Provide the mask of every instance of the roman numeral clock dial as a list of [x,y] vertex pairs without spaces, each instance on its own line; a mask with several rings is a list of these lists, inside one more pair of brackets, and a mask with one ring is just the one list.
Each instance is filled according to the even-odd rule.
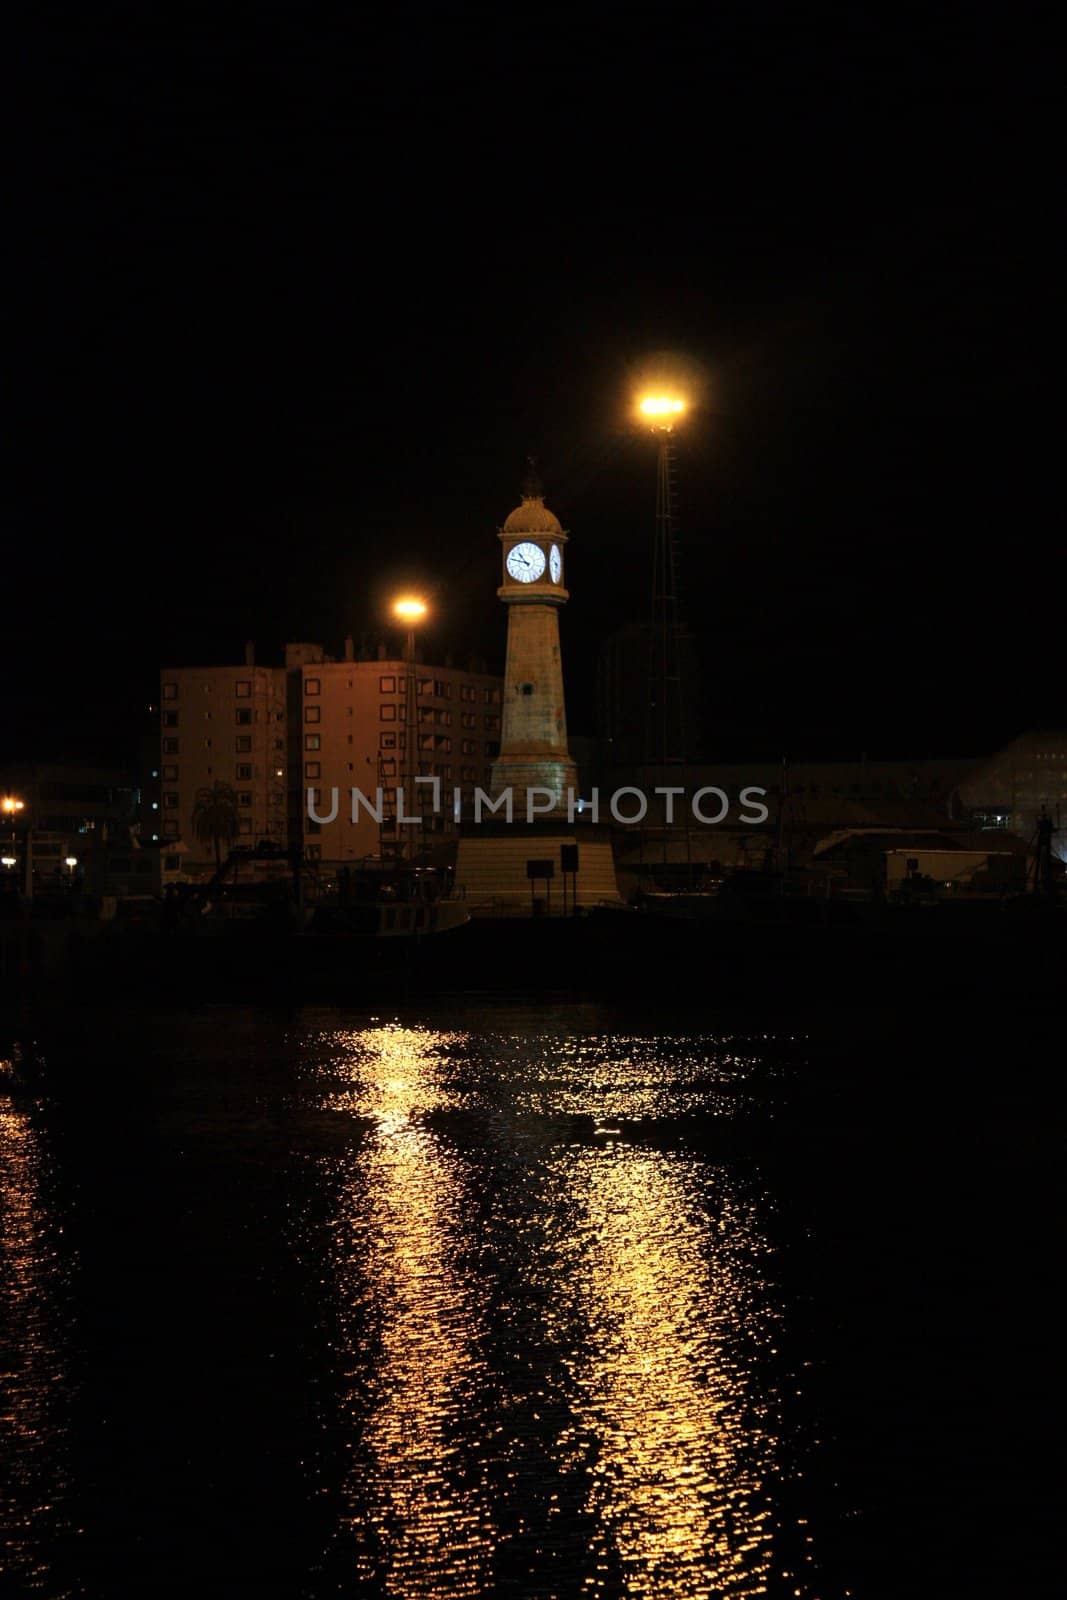
[[546,565],[544,553],[540,546],[533,543],[524,541],[512,547],[507,556],[506,567],[509,576],[516,581],[524,583],[534,582],[543,575]]

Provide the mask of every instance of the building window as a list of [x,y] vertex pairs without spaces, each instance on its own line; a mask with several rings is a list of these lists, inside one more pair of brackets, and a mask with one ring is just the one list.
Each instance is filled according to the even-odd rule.
[[314,696],[320,693],[321,686],[319,678],[309,678],[305,680],[304,691],[306,696]]
[[379,774],[383,777],[391,777],[396,775],[397,769],[397,761],[393,758],[381,758],[379,764]]
[[164,738],[162,742],[162,750],[164,755],[179,755],[179,742],[177,738]]
[[174,710],[166,710],[162,712],[162,726],[174,728],[178,726],[178,712]]
[[419,679],[417,685],[417,691],[420,696],[428,696],[432,695],[433,689],[433,680],[429,679]]
[[317,860],[321,859],[321,846],[317,844],[308,844],[305,848],[305,855],[308,860]]
[[235,748],[238,753],[249,753],[252,749],[252,740],[250,735],[238,735],[235,741]]
[[[179,835],[179,826],[177,820],[165,820],[163,826],[163,832],[165,837],[170,838],[177,838]],[[168,858],[167,866],[171,870],[175,870],[179,859],[176,857]],[[169,864],[173,861],[176,864],[173,867]]]
[[396,721],[397,709],[395,705],[391,704],[382,704],[379,708],[379,720],[385,722]]
[[306,779],[317,779],[321,777],[321,764],[318,762],[307,762],[305,765],[305,775]]
[[237,698],[251,698],[251,680],[238,680],[235,685],[235,694]]
[[490,715],[485,718],[485,729],[492,732],[499,731],[500,725],[500,718],[494,715]]
[[235,720],[237,725],[242,726],[248,726],[252,724],[252,713],[250,709],[245,708],[235,710]]
[[239,806],[245,808],[251,808],[253,801],[252,793],[249,791],[240,791],[237,797]]
[[304,738],[304,747],[306,751],[317,751],[321,749],[321,735],[317,734],[306,734]]
[[321,720],[321,707],[317,705],[305,707],[304,719],[306,723],[319,723]]
[[176,682],[165,682],[162,686],[162,698],[165,700],[173,700],[178,698],[178,687]]
[[475,728],[477,725],[477,718],[475,714],[467,712],[461,714],[461,723],[463,727],[470,728]]
[[379,684],[379,689],[380,693],[392,693],[396,692],[396,680],[395,676],[390,675],[380,677]]
[[379,738],[379,747],[382,749],[395,749],[397,745],[397,735],[395,731],[381,731]]
[[462,753],[466,755],[472,755],[476,753],[476,742],[467,738],[462,741]]
[[251,765],[246,763],[236,764],[236,777],[238,781],[248,781],[252,779],[253,775],[253,770]]
[[162,777],[164,781],[173,782],[178,782],[178,770],[176,766],[171,765],[162,767]]
[[238,820],[238,827],[240,835],[249,835],[252,831],[252,819],[243,817]]
[[164,870],[173,872],[181,869],[181,859],[179,854],[167,854],[164,858]]
[[179,802],[179,797],[177,793],[169,792],[164,794],[163,799],[164,809],[177,809]]

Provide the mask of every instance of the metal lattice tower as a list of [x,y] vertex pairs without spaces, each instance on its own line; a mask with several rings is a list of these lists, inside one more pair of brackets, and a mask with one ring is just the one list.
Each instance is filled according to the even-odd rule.
[[649,644],[648,696],[644,748],[645,764],[660,766],[684,764],[687,755],[682,652],[682,633],[678,597],[679,569],[676,513],[677,493],[675,440],[671,430],[658,431],[657,490],[652,579],[652,604]]

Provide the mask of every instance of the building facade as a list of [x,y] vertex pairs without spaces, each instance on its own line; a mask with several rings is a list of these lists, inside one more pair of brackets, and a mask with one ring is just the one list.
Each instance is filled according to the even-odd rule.
[[[407,663],[381,652],[375,660],[356,660],[350,639],[340,660],[313,642],[287,644],[284,666],[257,666],[250,646],[241,665],[163,668],[160,683],[159,818],[166,873],[201,879],[215,869],[213,845],[197,839],[194,819],[199,794],[221,782],[235,793],[238,819],[237,844],[255,847],[265,840],[282,847],[301,847],[308,859],[337,864],[396,849],[398,840],[437,843],[454,833],[458,810],[471,803],[475,786],[487,788],[501,733],[501,681],[487,672],[414,663],[415,731],[411,754],[415,775],[439,781],[419,785],[419,822],[412,828],[399,817],[396,791],[408,772]],[[360,790],[380,816],[358,803],[353,822],[352,789]]]
[[250,647],[242,664],[162,669],[160,684],[159,806],[164,854],[180,851],[182,874],[197,876],[214,869],[214,846],[197,838],[194,818],[199,794],[221,783],[234,790],[238,811],[236,843],[251,846],[265,838],[286,844],[286,689],[284,669],[256,665]]
[[[343,863],[368,856],[437,845],[453,837],[461,816],[471,811],[475,788],[488,789],[501,735],[501,680],[491,673],[412,662],[414,729],[408,727],[408,662],[383,654],[374,660],[332,659],[316,645],[287,646],[289,722],[289,838],[302,841],[307,859]],[[353,800],[353,789],[367,800]]]

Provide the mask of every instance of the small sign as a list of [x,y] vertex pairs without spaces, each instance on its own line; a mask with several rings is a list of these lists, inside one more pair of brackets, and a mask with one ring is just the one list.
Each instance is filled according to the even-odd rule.
[[560,844],[560,864],[562,873],[576,873],[579,869],[579,847],[577,843]]
[[528,859],[526,863],[526,875],[529,880],[550,880],[554,878],[554,862],[550,859]]

